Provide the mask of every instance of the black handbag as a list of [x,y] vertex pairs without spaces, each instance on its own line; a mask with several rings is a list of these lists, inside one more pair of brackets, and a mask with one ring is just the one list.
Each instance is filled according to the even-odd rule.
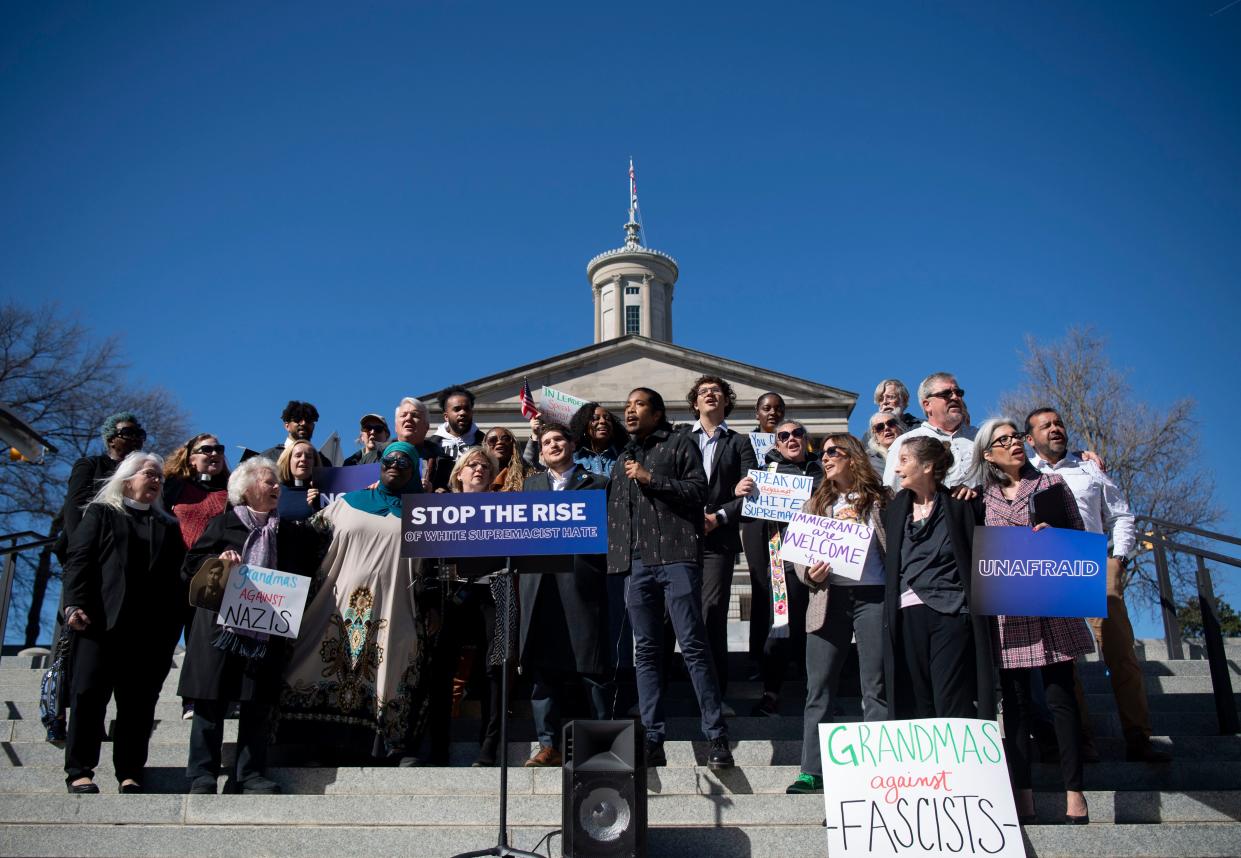
[[63,719],[64,708],[61,703],[65,684],[68,681],[72,631],[66,623],[62,628],[62,633],[56,644],[51,665],[42,677],[39,703],[40,719],[44,727],[50,729],[54,722]]

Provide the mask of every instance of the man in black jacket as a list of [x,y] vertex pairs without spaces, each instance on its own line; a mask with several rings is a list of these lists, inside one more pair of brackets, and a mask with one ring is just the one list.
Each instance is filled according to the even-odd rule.
[[[319,416],[316,406],[309,402],[304,401],[290,400],[282,411],[281,419],[287,434],[286,439],[262,452],[263,456],[277,462],[286,448],[299,441],[311,441]],[[318,467],[330,467],[332,463],[320,452],[315,450],[316,462]]]
[[635,638],[635,663],[641,720],[646,732],[646,766],[664,765],[665,719],[661,702],[663,622],[666,608],[682,652],[702,715],[702,730],[710,742],[708,765],[714,770],[733,766],[718,685],[710,655],[702,611],[702,542],[707,481],[698,447],[687,433],[673,432],[662,397],[650,388],[636,388],[629,395],[625,409],[625,425],[632,438],[613,468],[608,505],[608,574],[629,575],[626,602]]
[[[571,573],[551,574],[527,574],[520,576],[520,662],[531,683],[531,710],[540,747],[524,765],[531,767],[561,767],[563,760],[558,744],[561,725],[560,712],[564,689],[570,685],[584,685],[590,696],[591,716],[599,720],[609,719],[607,685],[611,659],[608,639],[606,560],[605,555],[573,555]],[[573,461],[575,446],[568,427],[550,422],[543,425],[538,439],[540,453],[548,470],[527,477],[522,488],[526,491],[606,490],[608,478],[591,473]]]
[[724,421],[735,405],[736,395],[726,380],[705,374],[697,380],[687,394],[687,402],[698,418],[688,432],[700,450],[708,483],[704,512],[704,540],[702,608],[721,698],[727,690],[727,617],[736,557],[741,548],[740,523],[743,498],[735,497],[734,488],[750,469],[757,468],[754,450],[749,438],[732,430]]
[[468,447],[478,446],[483,443],[484,434],[473,421],[475,397],[471,391],[459,384],[443,389],[437,399],[444,421],[428,440],[435,454],[432,475],[430,481],[433,490],[447,489],[450,474],[457,459]]

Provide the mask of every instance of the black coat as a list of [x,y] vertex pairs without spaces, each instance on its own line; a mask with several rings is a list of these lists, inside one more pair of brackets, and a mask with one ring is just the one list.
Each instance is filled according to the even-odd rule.
[[[451,452],[445,452],[444,443],[446,439],[433,435],[426,439],[427,458],[430,463],[431,474],[429,483],[432,490],[447,489],[451,472],[456,462],[456,455]],[[473,436],[462,439],[470,446],[482,446],[485,435],[482,430],[476,429]],[[422,446],[418,448],[422,456]]]
[[[573,571],[554,574],[522,574],[519,578],[519,599],[521,614],[519,651],[522,665],[529,664],[527,644],[534,638],[543,663],[552,652],[561,656],[552,666],[585,674],[603,674],[610,671],[611,654],[607,639],[608,611],[605,555],[576,555],[572,557]],[[608,478],[594,475],[578,465],[564,491],[607,489]],[[564,617],[550,616],[550,622],[544,622],[540,594],[544,600],[554,588]],[[549,474],[543,472],[527,477],[522,488],[526,491],[550,491],[551,487]]]
[[[75,691],[112,688],[120,671],[139,674],[156,689],[166,676],[181,631],[186,597],[178,572],[185,551],[176,522],[154,510],[150,511],[150,543],[142,548],[147,557],[146,569],[131,569],[131,551],[138,550],[134,542],[145,525],[135,526],[129,513],[104,504],[90,504],[71,538],[65,569],[63,605],[82,609],[91,622],[85,630],[74,633],[72,683]],[[140,577],[142,587],[129,587],[131,577]]]
[[[753,447],[748,436],[728,429],[714,448],[713,467],[708,481],[704,512],[716,513],[722,510],[728,521],[705,536],[704,547],[708,550],[719,553],[735,553],[741,550],[740,528],[741,514],[744,499],[735,496],[735,488],[738,482],[747,475],[747,471],[758,467]],[[698,444],[691,428],[688,434],[693,443]]]
[[98,491],[103,481],[107,480],[116,470],[120,463],[106,454],[91,456],[84,456],[74,462],[68,481],[66,495],[61,514],[61,530],[60,537],[54,548],[54,552],[63,565],[67,560],[70,538],[82,519],[85,506]]
[[[289,639],[277,636],[269,636],[266,656],[253,660],[217,649],[214,645],[224,628],[217,623],[217,612],[197,607],[186,644],[186,652],[178,693],[182,697],[193,699],[276,703],[279,698],[282,674],[289,651]],[[223,513],[211,519],[202,535],[186,556],[180,572],[187,584],[204,560],[230,549],[241,552],[249,532],[230,505]],[[277,535],[277,570],[312,577],[320,560],[322,539],[311,527],[281,519]]]
[[[913,717],[911,701],[902,698],[902,692],[909,686],[901,681],[904,662],[903,645],[900,639],[900,578],[904,547],[905,527],[912,510],[913,493],[907,489],[899,492],[884,510],[883,521],[887,537],[884,620],[885,644],[884,658],[889,711],[894,718]],[[962,501],[952,498],[948,492],[940,491],[937,497],[946,512],[953,552],[964,589],[967,610],[972,600],[972,543],[975,526],[983,524],[984,514],[981,499]],[[994,663],[991,638],[991,624],[988,617],[970,613],[974,638],[978,718],[991,719],[996,717],[998,676]]]
[[[638,535],[639,560],[646,566],[674,563],[702,563],[703,510],[708,486],[697,443],[685,434],[665,426],[657,429],[644,439],[632,441],[613,468],[608,494],[608,570],[610,574],[627,574],[632,564],[631,515],[637,519],[632,524]],[[624,466],[631,456],[653,475],[650,484],[645,486],[626,476]]]
[[[285,441],[281,443],[262,451],[260,455],[270,459],[274,462],[278,462],[285,449]],[[316,465],[319,467],[333,467],[332,462],[320,452],[316,448]]]

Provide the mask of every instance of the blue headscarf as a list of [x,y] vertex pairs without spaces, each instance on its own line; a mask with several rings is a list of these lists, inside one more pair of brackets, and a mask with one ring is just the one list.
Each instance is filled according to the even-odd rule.
[[[364,512],[379,515],[390,514],[400,518],[402,514],[401,493],[391,491],[381,481],[376,487],[349,492],[343,495],[344,501],[354,508]],[[394,441],[383,450],[384,457],[396,452],[408,457],[412,466],[412,478],[403,488],[403,493],[416,493],[421,491],[421,482],[418,478],[419,470],[419,456],[415,446],[403,441]]]

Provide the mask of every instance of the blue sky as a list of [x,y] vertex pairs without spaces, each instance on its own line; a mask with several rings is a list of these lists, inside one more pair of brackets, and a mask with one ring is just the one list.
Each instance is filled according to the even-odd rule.
[[388,409],[400,398],[589,344],[593,334],[585,261],[622,242],[627,158],[635,157],[648,241],[681,263],[674,313],[677,342],[866,394],[885,375],[915,381],[941,366],[957,370],[977,419],[1015,382],[1022,337],[1059,338],[1070,324],[1095,325],[1142,397],[1157,405],[1188,394],[1201,402],[1203,451],[1214,464],[1230,532],[1241,532],[1239,473],[1230,452],[1241,314],[1241,5],[1185,2],[679,4],[289,3],[9,3],[0,16],[0,294],[58,302],[102,336],[121,332],[137,377],[174,389],[196,424],[233,444],[267,445],[280,438],[279,409],[289,397],[313,399],[324,416],[319,430],[350,436],[361,412]]

